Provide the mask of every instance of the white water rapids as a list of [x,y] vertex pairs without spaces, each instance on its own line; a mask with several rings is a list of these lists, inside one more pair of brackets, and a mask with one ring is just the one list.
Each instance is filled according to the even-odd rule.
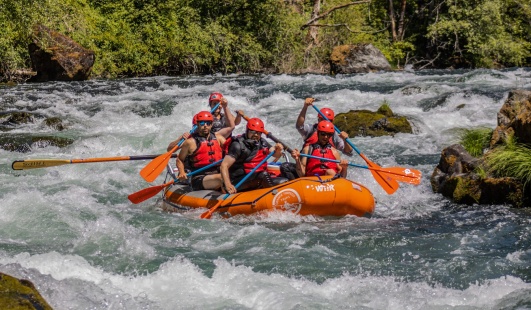
[[[0,105],[4,111],[25,111],[48,117],[59,117],[67,128],[60,132],[43,124],[43,118],[2,132],[2,137],[22,136],[29,137],[38,133],[69,139],[73,142],[64,148],[34,143],[28,153],[0,150],[0,272],[31,280],[54,309],[497,309],[531,309],[531,213],[527,210],[516,210],[503,206],[468,206],[454,204],[431,190],[429,179],[443,148],[457,142],[460,128],[496,127],[496,115],[511,89],[531,89],[531,70],[522,68],[504,70],[393,72],[330,77],[315,75],[169,77],[24,84],[12,87],[0,86]],[[66,159],[163,154],[169,142],[191,128],[192,115],[207,108],[208,94],[220,91],[229,101],[229,107],[263,119],[267,129],[296,148],[303,142],[293,125],[306,97],[313,96],[317,107],[332,107],[337,113],[361,109],[376,110],[385,101],[396,114],[408,117],[415,133],[375,138],[355,136],[352,140],[359,150],[382,167],[401,166],[422,170],[423,176],[421,186],[402,184],[394,195],[386,195],[368,170],[351,168],[347,177],[366,185],[378,200],[373,219],[352,217],[334,218],[305,217],[284,213],[225,219],[200,220],[198,211],[175,214],[161,213],[156,197],[134,206],[126,196],[143,188],[162,183],[164,175],[149,185],[137,174],[149,161],[77,164],[13,172],[11,162],[31,158],[55,158]],[[316,113],[310,109],[306,119],[314,122]],[[365,163],[356,155],[348,159],[359,164]],[[235,133],[244,132],[241,124]]]

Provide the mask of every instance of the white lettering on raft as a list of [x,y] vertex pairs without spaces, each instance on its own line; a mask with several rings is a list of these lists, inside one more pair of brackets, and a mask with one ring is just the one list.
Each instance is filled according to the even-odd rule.
[[308,185],[307,188],[319,192],[331,192],[335,191],[335,188],[333,184],[321,184],[316,186],[314,185]]

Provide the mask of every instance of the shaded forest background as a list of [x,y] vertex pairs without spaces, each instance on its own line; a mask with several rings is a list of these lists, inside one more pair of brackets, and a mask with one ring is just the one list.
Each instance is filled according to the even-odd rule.
[[67,35],[97,55],[91,76],[102,78],[133,76],[225,73],[328,73],[329,57],[333,47],[344,44],[371,43],[382,51],[394,68],[400,69],[409,64],[415,68],[495,68],[531,65],[531,0],[364,0],[360,1],[332,0],[165,0],[0,0],[0,81],[5,81],[31,68],[28,45],[32,40],[32,29],[38,23]]

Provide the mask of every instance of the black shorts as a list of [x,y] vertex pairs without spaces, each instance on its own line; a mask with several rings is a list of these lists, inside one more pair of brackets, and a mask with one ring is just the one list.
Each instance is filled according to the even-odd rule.
[[191,179],[191,185],[193,190],[203,190],[205,189],[203,185],[203,179],[207,176],[205,175],[199,175],[197,176],[193,176]]

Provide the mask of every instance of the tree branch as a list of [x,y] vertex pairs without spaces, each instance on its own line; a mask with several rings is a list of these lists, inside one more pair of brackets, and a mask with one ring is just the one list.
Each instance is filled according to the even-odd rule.
[[354,5],[362,4],[371,2],[371,0],[361,0],[363,1],[358,1],[345,4],[334,7],[324,13],[313,18],[301,27],[301,30],[310,26],[319,26],[317,25],[313,25],[314,22],[327,16],[334,11],[342,8]]
[[310,25],[313,27],[340,27],[342,26],[352,33],[366,33],[370,34],[382,32],[387,30],[387,27],[383,28],[384,29],[369,32],[363,31],[352,31],[348,25],[344,23],[339,23],[341,24],[322,24]]

